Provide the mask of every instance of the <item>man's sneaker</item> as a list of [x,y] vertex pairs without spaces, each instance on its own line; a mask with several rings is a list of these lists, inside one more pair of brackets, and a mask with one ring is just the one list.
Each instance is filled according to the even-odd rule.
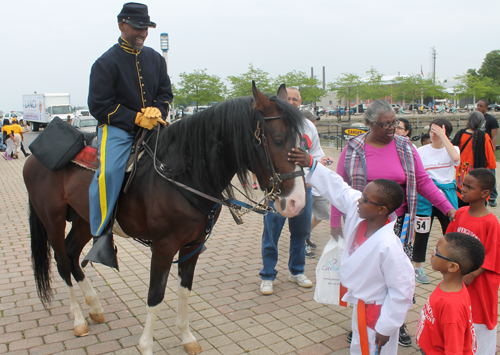
[[6,160],[8,157],[8,155],[6,151],[3,155],[3,156]]
[[253,189],[258,189],[258,187],[255,181],[252,185]]
[[492,207],[497,207],[497,202],[495,200],[491,200],[490,198],[489,202],[489,206]]
[[406,330],[406,326],[404,323],[403,325],[400,329],[399,336],[399,345],[406,347],[410,347],[412,345],[412,341]]
[[297,283],[300,287],[308,288],[312,287],[313,283],[303,274],[293,275],[290,273],[288,277],[289,281]]
[[261,286],[260,287],[260,291],[262,295],[269,295],[273,294],[273,281],[271,280],[262,280]]
[[416,281],[417,281],[424,284],[429,284],[430,282],[430,281],[426,275],[422,267],[418,267],[420,268],[415,268],[415,277]]
[[349,331],[347,335],[347,342],[350,343],[352,342],[353,332],[351,331]]
[[306,240],[306,244],[312,248],[310,249],[316,249],[317,247],[317,245],[312,241],[311,237],[308,237]]
[[312,248],[308,245],[306,245],[306,247],[305,252],[306,250],[305,256],[308,258],[315,258],[316,255],[315,254],[311,249]]

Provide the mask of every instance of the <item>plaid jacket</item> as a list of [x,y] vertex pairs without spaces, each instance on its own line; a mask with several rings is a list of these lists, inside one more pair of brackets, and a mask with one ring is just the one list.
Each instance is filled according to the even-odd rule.
[[[400,161],[406,176],[406,194],[408,210],[410,217],[410,222],[408,227],[408,231],[413,231],[417,206],[417,188],[415,172],[415,163],[413,149],[413,145],[408,137],[400,136],[395,136],[396,147]],[[351,138],[347,143],[345,159],[345,170],[348,177],[348,182],[351,187],[361,192],[367,184],[366,159],[364,149],[365,140],[369,132]],[[406,243],[411,243],[413,238],[413,233],[407,233]]]

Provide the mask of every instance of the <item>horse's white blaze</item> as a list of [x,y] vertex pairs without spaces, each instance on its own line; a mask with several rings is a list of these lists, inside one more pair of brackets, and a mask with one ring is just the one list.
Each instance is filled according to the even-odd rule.
[[86,304],[91,307],[90,314],[95,315],[103,315],[103,309],[98,299],[97,294],[88,280],[85,277],[82,281],[78,282],[78,284],[84,295],[85,301]]
[[[286,196],[279,196],[275,202],[274,206],[277,211],[283,216],[289,218],[296,216],[304,207],[306,203],[306,192],[305,188],[304,179],[301,175],[294,178],[294,185],[290,193]],[[299,171],[301,168],[297,165],[294,171]]]
[[78,301],[76,295],[74,288],[71,286],[67,286],[66,285],[69,296],[70,305],[70,309],[74,317],[74,327],[76,327],[80,325],[86,325],[86,321],[83,315],[82,310]]
[[161,303],[156,306],[152,307],[147,306],[147,317],[145,326],[139,342],[139,347],[141,354],[146,355],[153,355],[153,339],[154,325],[160,310]]
[[181,286],[179,277],[178,288],[178,312],[176,324],[181,333],[182,339],[182,343],[185,344],[195,342],[196,338],[192,334],[189,329],[188,308],[188,301],[190,294],[190,290],[186,288]]

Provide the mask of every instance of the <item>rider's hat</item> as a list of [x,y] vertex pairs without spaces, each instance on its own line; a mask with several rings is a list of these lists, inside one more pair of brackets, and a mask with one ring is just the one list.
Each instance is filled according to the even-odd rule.
[[125,3],[121,11],[117,17],[119,23],[126,23],[136,28],[141,28],[156,27],[156,23],[150,21],[150,17],[148,13],[148,9],[147,5],[136,3],[131,2],[129,3]]

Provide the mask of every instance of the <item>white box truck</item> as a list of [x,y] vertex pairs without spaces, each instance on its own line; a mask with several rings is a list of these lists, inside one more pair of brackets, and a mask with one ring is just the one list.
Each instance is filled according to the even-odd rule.
[[48,93],[46,94],[31,94],[23,95],[23,112],[24,120],[29,124],[31,124],[32,131],[39,131],[39,129],[46,127],[51,122],[53,118],[58,117],[65,121],[72,120],[74,116],[73,109],[70,102],[70,94],[66,93]]

